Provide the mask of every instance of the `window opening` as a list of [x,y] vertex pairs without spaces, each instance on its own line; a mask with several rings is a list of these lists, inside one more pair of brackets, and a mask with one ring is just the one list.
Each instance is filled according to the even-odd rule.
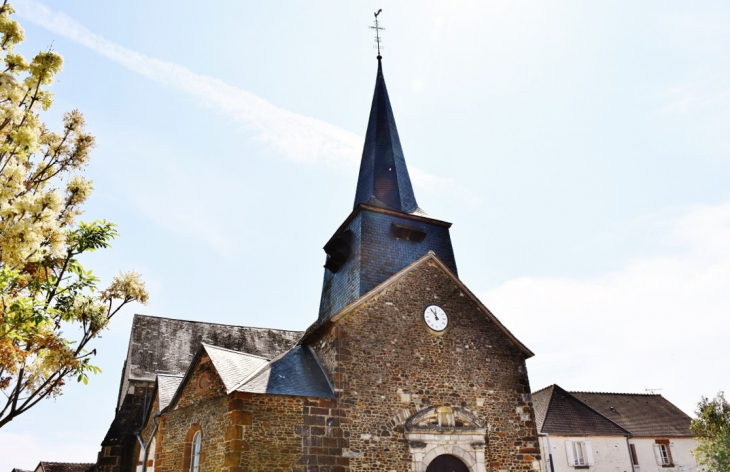
[[200,430],[194,434],[191,452],[190,472],[199,472],[200,458],[201,449],[202,443],[202,436]]
[[630,444],[630,451],[633,465],[637,466],[639,465],[638,458],[635,446],[634,444]]
[[572,446],[573,448],[574,461],[576,466],[581,466],[586,465],[585,456],[585,450],[583,442],[573,442]]
[[668,448],[665,444],[658,444],[659,454],[660,454],[660,458],[662,465],[670,465],[671,462],[669,457]]

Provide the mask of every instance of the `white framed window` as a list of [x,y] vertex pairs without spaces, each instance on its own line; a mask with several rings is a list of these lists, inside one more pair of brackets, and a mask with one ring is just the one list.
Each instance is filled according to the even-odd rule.
[[583,442],[576,441],[572,443],[572,446],[574,458],[574,465],[579,466],[586,465],[585,450],[585,446]]
[[672,466],[673,464],[671,452],[669,448],[669,444],[665,443],[654,443],[654,448],[656,460],[658,465],[665,466]]
[[565,441],[568,466],[575,467],[587,467],[594,464],[591,445],[590,441]]
[[191,451],[190,472],[199,472],[200,464],[200,456],[202,444],[202,435],[200,431],[197,431],[193,438],[192,444]]

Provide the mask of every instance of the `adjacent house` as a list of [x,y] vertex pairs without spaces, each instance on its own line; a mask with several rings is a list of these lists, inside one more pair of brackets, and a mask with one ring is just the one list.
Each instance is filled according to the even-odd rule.
[[34,472],[91,472],[95,470],[95,464],[89,463],[77,463],[55,462],[49,462],[41,461],[34,470]]
[[567,392],[556,384],[533,393],[533,402],[543,461],[543,469],[549,472],[574,472],[579,469],[586,469],[592,472],[654,472],[674,470],[684,472],[700,471],[690,451],[697,445],[690,429],[691,418],[663,397],[656,394],[601,393],[587,392]]

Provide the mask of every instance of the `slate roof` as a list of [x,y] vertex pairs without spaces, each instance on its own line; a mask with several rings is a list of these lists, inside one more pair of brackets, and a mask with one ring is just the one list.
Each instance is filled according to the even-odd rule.
[[553,385],[532,394],[534,408],[538,431],[542,433],[565,435],[590,435],[621,436],[630,435],[630,432],[609,420],[558,386]]
[[158,374],[157,379],[157,383],[159,402],[159,409],[162,410],[168,406],[183,379],[183,376],[177,376],[162,374]]
[[139,315],[135,315],[131,335],[129,349],[129,379],[138,380],[154,381],[157,373],[176,375],[184,374],[202,342],[225,348],[271,358],[291,348],[301,336],[302,332],[219,324]]
[[365,140],[353,209],[362,204],[384,207],[403,212],[424,214],[418,207],[412,187],[399,137],[382,70],[382,59],[378,55],[378,66],[375,88]]
[[690,428],[691,418],[659,394],[598,393],[590,392],[570,392],[571,395],[600,413],[607,418],[631,432],[633,436],[646,437],[693,437]]
[[207,344],[202,345],[212,361],[228,392],[233,391],[238,384],[268,364],[269,360],[263,357],[253,355],[246,353],[234,351]]
[[299,345],[285,354],[270,362],[265,368],[258,372],[251,378],[244,381],[236,390],[242,392],[259,393],[327,398],[334,398],[334,392],[321,366],[308,347]]
[[95,464],[89,463],[73,463],[51,462],[45,462],[41,461],[36,469],[36,472],[90,472],[95,466]]
[[184,390],[185,385],[203,356],[207,355],[227,389],[227,394],[235,391],[279,395],[305,396],[323,398],[334,398],[334,392],[321,366],[308,347],[299,345],[271,360],[206,344],[203,343],[168,405],[176,404]]

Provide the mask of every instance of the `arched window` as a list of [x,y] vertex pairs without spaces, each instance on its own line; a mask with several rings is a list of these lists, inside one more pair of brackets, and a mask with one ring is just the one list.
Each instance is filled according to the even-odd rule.
[[202,435],[200,431],[197,431],[193,437],[191,450],[190,467],[190,472],[199,472],[200,464],[200,458],[202,442]]
[[201,463],[204,462],[204,454],[202,451],[202,427],[197,423],[193,423],[187,433],[185,440],[185,446],[184,450],[182,471],[187,472],[199,472],[201,468]]

